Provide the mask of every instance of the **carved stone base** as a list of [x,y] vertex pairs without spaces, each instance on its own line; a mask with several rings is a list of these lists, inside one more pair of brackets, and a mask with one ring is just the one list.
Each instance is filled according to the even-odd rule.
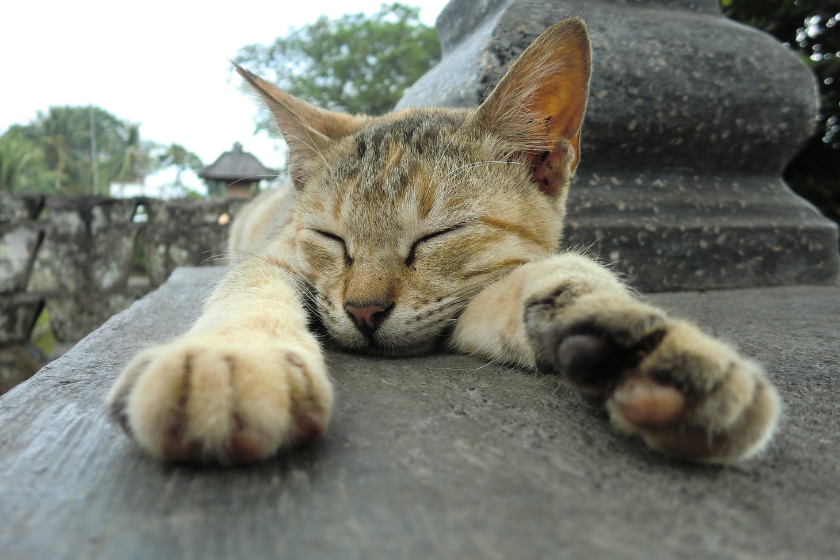
[[811,204],[792,193],[780,178],[771,176],[726,174],[706,175],[664,170],[612,170],[606,168],[598,172],[584,170],[577,174],[569,196],[564,238],[566,247],[584,248],[625,275],[632,286],[646,292],[691,289],[718,289],[803,284],[833,284],[838,274],[838,232],[835,224],[825,219]]

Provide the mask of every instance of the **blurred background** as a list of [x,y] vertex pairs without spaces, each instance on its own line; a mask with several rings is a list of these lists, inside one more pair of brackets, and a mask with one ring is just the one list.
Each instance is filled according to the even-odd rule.
[[[198,7],[194,4],[151,0],[140,5],[116,5],[111,2],[91,0],[77,2],[15,3],[5,7],[0,49],[6,78],[0,114],[0,190],[10,193],[33,191],[59,195],[150,196],[166,198],[219,196],[196,173],[239,142],[267,168],[283,171],[285,161],[282,143],[273,140],[271,130],[230,70],[232,59],[304,98],[327,108],[380,114],[391,109],[406,88],[440,58],[434,22],[447,0],[417,0],[410,5],[366,0],[268,4],[252,0],[239,1],[235,10]],[[840,67],[840,2],[831,0],[719,0],[726,16],[770,33],[799,55],[818,77],[822,105],[813,137],[785,171],[785,177],[796,191],[816,204],[831,219],[840,221]]]
[[[254,101],[240,90],[240,79],[232,74],[230,60],[239,60],[275,79],[301,76],[299,92],[319,103],[383,112],[399,98],[402,89],[432,66],[440,55],[433,22],[447,0],[425,0],[417,6],[382,5],[380,0],[328,1],[313,3],[240,1],[234,9],[222,9],[194,3],[151,0],[138,5],[85,0],[71,5],[65,2],[15,3],[4,7],[0,51],[5,75],[0,114],[0,190],[15,193],[27,190],[66,195],[108,195],[121,184],[144,185],[144,194],[164,197],[207,196],[206,187],[195,172],[205,163],[211,163],[237,141],[269,168],[282,169],[285,155],[258,120]],[[369,91],[363,82],[387,73],[395,74],[389,83]],[[319,81],[329,71],[333,82],[346,81],[344,92]],[[325,95],[311,94],[316,83],[324,87]],[[93,149],[96,165],[90,165]]]

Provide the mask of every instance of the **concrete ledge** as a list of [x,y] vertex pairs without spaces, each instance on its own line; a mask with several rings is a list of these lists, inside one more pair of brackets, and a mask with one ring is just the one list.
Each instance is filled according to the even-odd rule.
[[332,353],[327,356],[338,394],[335,420],[324,440],[312,448],[249,468],[230,470],[164,465],[140,455],[105,415],[101,400],[114,377],[135,351],[183,332],[199,311],[201,293],[223,272],[218,268],[178,269],[164,286],[113,318],[61,358],[0,398],[0,555],[3,559],[95,558],[517,558],[763,558],[836,558],[840,525],[840,422],[837,411],[840,394],[840,287],[795,287],[697,293],[661,293],[650,299],[677,314],[689,317],[764,362],[783,395],[787,411],[777,438],[765,456],[736,468],[704,467],[672,462],[644,449],[640,442],[612,433],[603,418],[549,378],[452,354],[396,360]]

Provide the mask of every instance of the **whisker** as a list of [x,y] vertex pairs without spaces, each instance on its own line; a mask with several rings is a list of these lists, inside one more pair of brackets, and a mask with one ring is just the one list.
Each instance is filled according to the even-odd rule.
[[304,141],[298,137],[287,132],[283,136],[288,136],[297,140],[309,148],[319,156],[324,162],[327,169],[330,169],[330,166],[326,159],[323,155],[318,149],[314,147],[314,141],[307,131],[307,135],[312,143],[312,145],[308,144]]
[[256,179],[275,178],[281,174],[277,173],[275,174],[268,174],[254,175],[246,177],[240,178],[227,185],[230,186],[238,183],[241,181]]

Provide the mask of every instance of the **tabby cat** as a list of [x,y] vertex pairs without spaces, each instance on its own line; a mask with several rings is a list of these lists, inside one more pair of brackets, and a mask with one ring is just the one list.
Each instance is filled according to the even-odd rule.
[[236,68],[269,108],[290,149],[290,186],[261,195],[237,217],[230,236],[230,253],[254,255],[237,263],[216,286],[201,316],[185,336],[137,354],[114,384],[106,401],[113,416],[138,445],[160,459],[238,464],[265,459],[279,451],[318,439],[328,425],[334,396],[319,341],[308,327],[317,322],[333,342],[348,350],[383,355],[421,354],[440,347],[562,376],[588,400],[605,408],[614,427],[671,456],[700,461],[729,462],[749,457],[765,447],[774,429],[780,408],[778,394],[759,367],[727,345],[637,299],[615,275],[585,255],[559,249],[568,186],[579,160],[580,131],[586,107],[591,66],[589,36],[581,19],[568,18],[548,29],[522,54],[483,104],[474,110],[427,108],[409,109],[380,117],[354,116],[319,109],[289,95],[243,69]]

